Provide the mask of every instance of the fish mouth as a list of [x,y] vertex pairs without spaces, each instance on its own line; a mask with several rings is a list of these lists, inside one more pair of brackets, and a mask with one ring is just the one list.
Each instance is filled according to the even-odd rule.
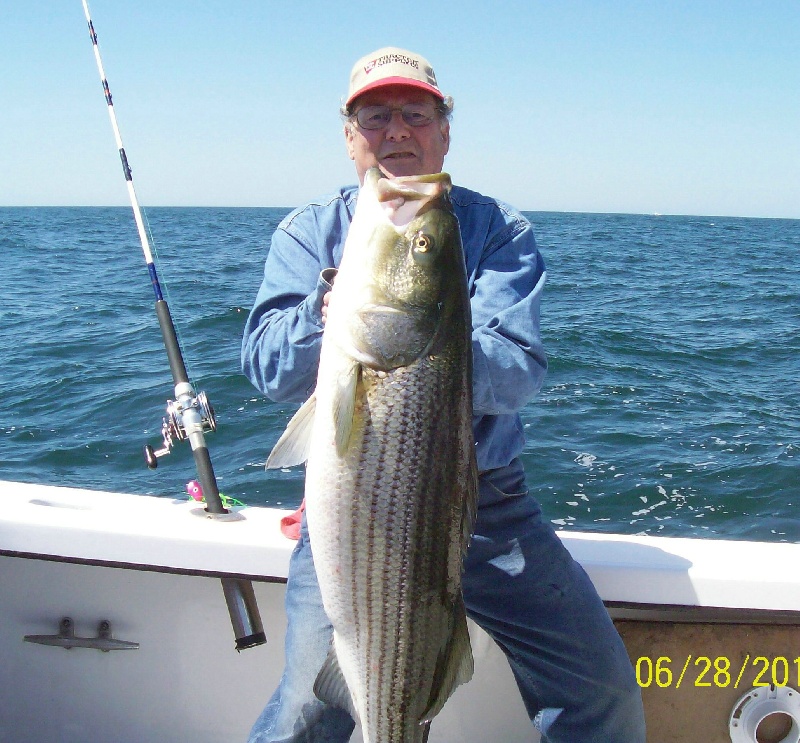
[[378,168],[372,168],[366,174],[364,182],[374,188],[378,200],[390,221],[397,227],[404,227],[427,209],[430,204],[442,195],[450,191],[452,184],[449,174],[443,173],[386,178]]

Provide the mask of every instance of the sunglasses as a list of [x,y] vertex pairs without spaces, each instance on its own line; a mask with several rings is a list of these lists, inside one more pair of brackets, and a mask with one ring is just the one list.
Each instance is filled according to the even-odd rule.
[[434,104],[426,103],[410,103],[397,108],[381,105],[363,106],[350,117],[356,120],[360,128],[367,130],[380,130],[388,126],[395,111],[399,111],[405,124],[414,127],[426,126],[433,122],[438,112],[438,108]]

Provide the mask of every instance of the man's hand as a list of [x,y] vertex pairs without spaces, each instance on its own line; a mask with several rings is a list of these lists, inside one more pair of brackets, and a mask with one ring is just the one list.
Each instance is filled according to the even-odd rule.
[[327,312],[331,294],[331,292],[326,292],[323,297],[323,303],[321,308],[321,312],[323,325],[327,322]]

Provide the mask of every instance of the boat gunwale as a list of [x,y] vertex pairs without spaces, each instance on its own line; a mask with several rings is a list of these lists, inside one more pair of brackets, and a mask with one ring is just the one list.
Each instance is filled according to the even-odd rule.
[[[205,516],[199,503],[174,498],[113,493],[45,485],[0,481],[0,497],[6,506],[0,514],[0,554],[156,572],[214,577],[232,576],[269,583],[285,583],[294,542],[281,533],[281,520],[292,512],[284,509],[251,506],[237,509],[235,522],[218,522]],[[556,532],[572,555],[585,568],[611,612],[621,618],[653,616],[653,612],[682,621],[684,616],[711,617],[710,621],[759,623],[767,616],[769,622],[796,623],[800,612],[800,579],[793,567],[800,563],[800,544],[752,542],[563,531]]]

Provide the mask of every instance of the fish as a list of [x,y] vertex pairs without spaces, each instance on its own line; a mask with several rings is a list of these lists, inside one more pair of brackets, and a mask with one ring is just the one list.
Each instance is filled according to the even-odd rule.
[[360,726],[364,743],[424,743],[431,723],[457,686],[470,680],[474,669],[461,582],[463,562],[473,529],[477,505],[477,471],[472,423],[472,366],[471,319],[465,263],[458,223],[450,200],[451,178],[445,173],[388,179],[375,167],[365,174],[329,300],[315,391],[294,416],[268,458],[267,467],[285,467],[306,461],[305,501],[308,532],[325,610],[334,630],[331,649],[313,688],[319,699],[348,711]]

